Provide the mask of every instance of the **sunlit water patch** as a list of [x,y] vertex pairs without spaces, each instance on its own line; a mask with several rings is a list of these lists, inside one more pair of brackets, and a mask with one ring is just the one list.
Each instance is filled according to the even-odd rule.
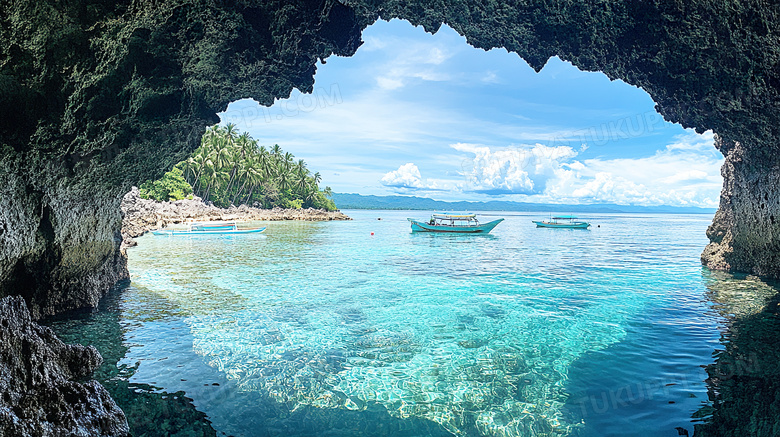
[[[652,216],[653,226],[647,226],[648,216],[592,216],[598,226],[586,231],[537,229],[529,221],[534,216],[510,216],[488,236],[412,234],[404,217],[411,213],[350,211],[356,221],[320,223],[290,222],[269,224],[265,235],[168,237],[144,236],[129,253],[132,285],[123,295],[121,318],[128,352],[118,365],[135,368],[131,380],[169,391],[185,391],[219,431],[234,435],[277,435],[259,416],[283,416],[300,411],[334,411],[317,426],[333,426],[335,412],[366,412],[355,421],[379,434],[390,417],[416,424],[399,435],[429,435],[437,433],[426,422],[457,435],[515,436],[588,434],[591,418],[572,407],[570,371],[577,361],[620,344],[653,314],[676,311],[688,304],[700,310],[705,290],[697,255],[707,240],[703,235],[709,216]],[[703,328],[703,356],[689,357],[687,371],[705,363],[718,335],[713,322]],[[698,404],[675,414],[684,423]],[[202,374],[211,374],[210,381],[200,381]],[[703,385],[697,394],[705,398]]]

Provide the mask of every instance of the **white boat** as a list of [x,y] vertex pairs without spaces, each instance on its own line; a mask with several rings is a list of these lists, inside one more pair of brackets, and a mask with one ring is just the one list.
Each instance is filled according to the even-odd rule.
[[236,222],[213,221],[215,222],[188,222],[186,229],[179,230],[175,229],[165,229],[152,231],[152,234],[160,236],[200,235],[227,234],[237,234],[260,233],[264,231],[267,227],[246,229],[239,229]]
[[590,223],[582,221],[577,221],[577,216],[568,215],[563,216],[559,216],[551,217],[549,221],[531,221],[539,227],[552,228],[586,229],[590,226]]
[[431,220],[424,222],[409,218],[413,232],[434,232],[457,233],[488,233],[497,225],[504,220],[503,218],[485,223],[480,223],[476,217],[476,214],[468,213],[437,213],[432,215]]

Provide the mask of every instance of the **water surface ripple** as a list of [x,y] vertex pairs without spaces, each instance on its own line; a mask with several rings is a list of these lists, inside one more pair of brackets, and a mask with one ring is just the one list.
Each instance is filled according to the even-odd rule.
[[[118,364],[135,368],[129,380],[169,392],[184,391],[218,432],[236,436],[325,434],[329,430],[338,435],[479,435],[484,436],[607,435],[631,428],[649,435],[677,435],[677,425],[692,431],[691,416],[707,404],[706,374],[700,366],[712,363],[724,315],[707,300],[711,274],[700,267],[699,254],[707,242],[704,232],[712,217],[700,215],[589,215],[595,226],[588,230],[536,229],[530,220],[541,215],[513,213],[488,236],[411,234],[406,217],[416,212],[348,211],[354,222],[269,222],[265,235],[168,237],[143,236],[129,252],[132,285],[122,293],[120,318],[127,352]],[[316,425],[279,421],[300,411],[317,416]]]

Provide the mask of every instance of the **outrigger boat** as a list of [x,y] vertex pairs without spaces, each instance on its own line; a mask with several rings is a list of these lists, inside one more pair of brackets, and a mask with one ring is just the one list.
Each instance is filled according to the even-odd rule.
[[550,221],[531,221],[539,227],[554,228],[586,229],[590,226],[590,223],[581,221],[577,221],[577,217],[569,215],[561,216],[551,217]]
[[462,213],[435,213],[428,222],[424,222],[409,218],[413,232],[438,232],[461,233],[488,233],[497,225],[504,220],[503,218],[485,223],[480,223],[476,217],[476,214]]
[[247,229],[239,229],[236,222],[218,222],[191,222],[187,223],[187,228],[182,230],[172,229],[165,229],[152,231],[152,234],[160,236],[181,235],[202,235],[225,234],[239,234],[260,233],[264,231],[267,227]]

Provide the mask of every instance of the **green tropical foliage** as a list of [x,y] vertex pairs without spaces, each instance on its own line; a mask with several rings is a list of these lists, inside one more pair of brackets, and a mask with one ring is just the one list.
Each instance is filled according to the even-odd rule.
[[293,154],[283,151],[277,144],[269,149],[259,145],[248,133],[239,133],[233,123],[226,126],[214,126],[208,129],[201,139],[201,145],[189,158],[177,164],[174,168],[179,170],[196,195],[221,207],[244,204],[269,208],[277,206],[287,208],[319,208],[329,210],[336,210],[330,187],[320,190],[321,175],[317,172],[312,174],[303,160],[295,161]]
[[181,169],[175,167],[170,171],[166,173],[161,179],[154,181],[147,181],[140,186],[140,197],[148,199],[154,199],[160,201],[171,201],[180,200],[190,196],[193,192],[191,185],[185,180]]

